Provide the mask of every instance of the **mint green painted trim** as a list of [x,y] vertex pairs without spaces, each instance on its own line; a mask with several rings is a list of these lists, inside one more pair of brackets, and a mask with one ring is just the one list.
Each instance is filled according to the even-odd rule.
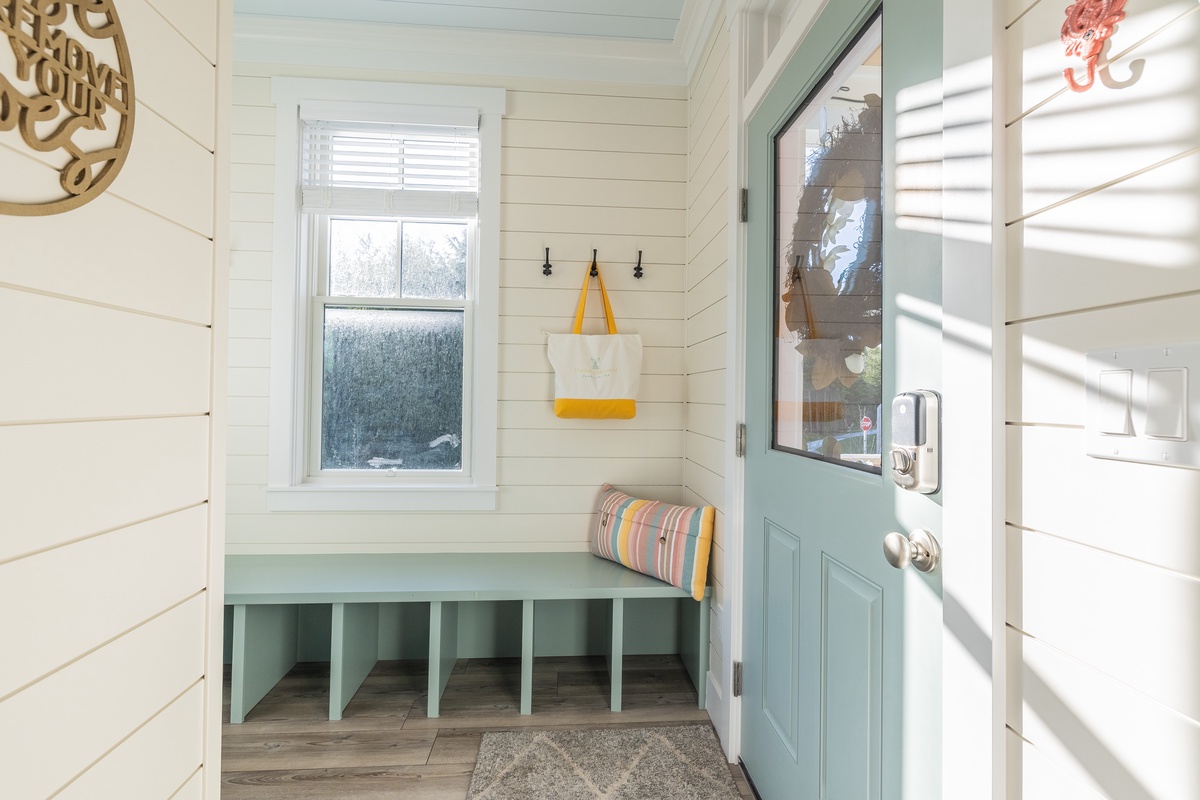
[[[243,717],[297,661],[298,620],[302,610],[328,605],[329,634],[330,678],[330,719],[338,719],[381,653],[380,619],[397,620],[400,614],[384,614],[379,604],[428,603],[429,717],[439,716],[441,697],[462,647],[461,618],[490,605],[492,612],[509,601],[521,600],[520,651],[522,662],[521,714],[531,714],[533,663],[538,650],[589,639],[549,628],[537,636],[537,619],[546,627],[547,615],[534,616],[536,602],[561,615],[574,627],[586,626],[597,611],[603,614],[604,649],[609,659],[613,710],[621,710],[622,664],[627,640],[634,638],[646,652],[681,652],[696,687],[701,708],[706,702],[711,588],[699,604],[687,592],[588,553],[544,553],[536,554],[420,554],[227,556],[226,602],[234,606],[233,672],[241,701],[234,709]],[[630,598],[633,618],[626,626],[625,599]],[[256,633],[247,631],[247,620],[254,620]],[[247,675],[264,675],[248,683]],[[493,640],[491,648],[506,646]],[[283,608],[286,619],[276,619]],[[672,601],[659,609],[660,600]]]
[[[243,722],[246,715],[297,663],[297,630],[298,608],[294,605],[234,605],[233,664],[231,672],[231,698],[230,721],[235,724]],[[248,657],[249,644],[253,642],[253,657]]]
[[362,604],[334,603],[331,610],[330,679],[329,719],[334,721],[342,719],[342,713],[376,663],[378,654],[379,604],[374,603]]
[[419,554],[244,555],[226,556],[226,604],[366,602],[408,602],[438,600],[550,600],[671,597],[691,597],[688,592],[588,553],[503,553]]
[[230,723],[237,724],[243,722],[247,711],[246,702],[246,686],[245,675],[247,660],[246,623],[245,625],[246,605],[233,606],[231,650],[232,654]]
[[534,655],[534,613],[535,609],[533,600],[523,600],[522,605],[522,644],[521,667],[521,690],[520,711],[521,715],[528,715],[532,713],[532,686]]
[[687,603],[680,603],[677,608],[679,631],[678,651],[697,691],[699,708],[706,709],[707,677],[710,660],[709,622],[711,610],[711,587],[706,587],[705,595],[697,606]]
[[430,604],[430,638],[428,668],[428,702],[427,717],[436,719],[440,714],[440,699],[447,685],[457,657],[458,623],[458,602],[434,600]]
[[619,597],[612,600],[611,613],[611,642],[608,660],[610,676],[610,711],[619,713],[622,709],[622,682],[623,660],[624,630],[624,599]]

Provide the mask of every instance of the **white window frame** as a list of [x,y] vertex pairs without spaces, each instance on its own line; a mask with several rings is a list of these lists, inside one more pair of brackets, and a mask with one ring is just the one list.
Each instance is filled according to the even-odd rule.
[[[272,98],[276,107],[274,236],[267,508],[272,511],[461,511],[495,510],[496,504],[500,170],[501,119],[505,111],[506,93],[503,89],[277,77],[272,79]],[[309,281],[313,280],[301,234],[299,198],[300,107],[338,118],[390,122],[437,122],[440,117],[468,111],[478,114],[481,170],[476,234],[477,254],[472,304],[473,329],[470,336],[464,403],[464,418],[470,422],[462,476],[407,475],[392,481],[354,473],[337,480],[310,477],[308,453],[312,368],[309,342],[313,294]]]

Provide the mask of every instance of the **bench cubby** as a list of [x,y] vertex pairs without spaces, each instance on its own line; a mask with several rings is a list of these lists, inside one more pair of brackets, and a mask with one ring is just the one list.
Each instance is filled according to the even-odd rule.
[[504,619],[519,620],[521,672],[520,713],[532,714],[533,661],[537,653],[538,610],[551,615],[561,612],[564,601],[585,601],[600,607],[610,679],[610,709],[621,711],[622,670],[629,606],[644,608],[642,601],[671,602],[677,609],[675,645],[697,689],[700,708],[704,708],[709,649],[709,594],[699,603],[683,590],[587,553],[235,555],[226,558],[225,603],[232,609],[230,722],[238,723],[296,663],[305,644],[301,621],[328,618],[330,676],[329,719],[338,719],[379,658],[381,608],[386,614],[390,604],[404,604],[408,618],[415,612],[428,615],[428,716],[435,717],[459,651],[459,625],[473,611],[466,603],[504,603]]

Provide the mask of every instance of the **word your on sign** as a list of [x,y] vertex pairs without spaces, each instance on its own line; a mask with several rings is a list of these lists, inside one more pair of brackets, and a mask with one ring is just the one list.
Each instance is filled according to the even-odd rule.
[[[18,150],[31,151],[49,170],[32,169],[0,186],[0,213],[23,215],[53,214],[75,208],[95,198],[110,185],[126,160],[131,142],[135,104],[132,73],[126,40],[112,0],[0,0],[0,40],[7,39],[10,53],[0,44],[0,141]],[[44,172],[45,180],[39,183],[38,176]]]

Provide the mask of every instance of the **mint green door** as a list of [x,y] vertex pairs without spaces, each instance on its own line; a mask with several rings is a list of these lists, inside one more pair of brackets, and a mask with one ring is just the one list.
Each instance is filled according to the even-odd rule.
[[940,539],[940,495],[904,491],[891,480],[891,398],[900,391],[939,390],[941,353],[941,239],[929,216],[901,217],[921,185],[921,160],[940,147],[941,6],[921,0],[896,0],[881,11],[878,3],[830,2],[748,124],[747,421],[743,640],[742,759],[763,800],[937,800],[940,796],[941,573],[892,568],[882,554],[885,534],[925,529]]

